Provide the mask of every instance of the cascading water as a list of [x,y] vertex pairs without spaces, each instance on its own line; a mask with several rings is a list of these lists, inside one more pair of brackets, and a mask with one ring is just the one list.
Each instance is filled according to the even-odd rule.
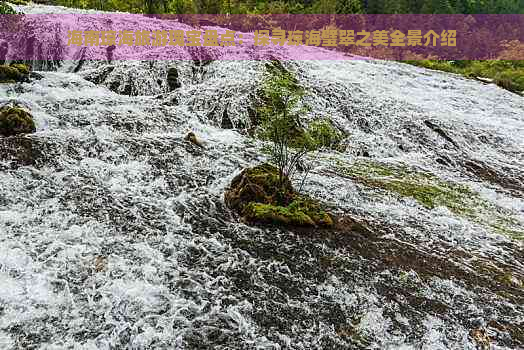
[[[524,98],[501,89],[454,75],[392,62],[372,61],[296,61],[283,63],[309,92],[306,101],[312,108],[307,118],[328,117],[347,135],[345,152],[320,152],[304,189],[330,206],[336,214],[348,220],[347,231],[331,233],[246,226],[224,207],[222,196],[231,179],[243,168],[265,161],[259,141],[247,135],[252,97],[265,72],[265,61],[215,61],[205,64],[188,61],[86,61],[74,74],[75,66],[65,61],[32,82],[0,85],[0,102],[22,103],[36,118],[37,132],[28,136],[0,139],[0,349],[444,349],[475,349],[485,339],[498,349],[514,349],[524,346],[524,189]],[[64,13],[70,9],[34,5],[19,7],[26,13]],[[176,68],[181,87],[171,91],[165,79],[169,68]],[[203,149],[183,140],[190,130],[205,142]]]

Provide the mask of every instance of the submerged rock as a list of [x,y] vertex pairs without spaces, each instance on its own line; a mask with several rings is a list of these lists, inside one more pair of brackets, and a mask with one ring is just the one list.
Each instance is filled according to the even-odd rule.
[[222,114],[221,124],[221,128],[226,129],[233,129],[234,127],[234,126],[228,114],[227,107],[226,105],[226,109],[225,107]]
[[98,63],[94,63],[88,60],[84,60],[83,66],[75,68],[74,72],[78,71],[79,75],[85,79],[98,85],[103,85],[112,91],[120,95],[135,96],[153,96],[168,92],[167,84],[161,76],[165,76],[165,68],[162,62],[146,61],[115,61]]
[[95,71],[90,74],[85,75],[84,78],[85,79],[96,84],[101,84],[106,80],[108,76],[115,68],[116,67],[112,66],[108,65],[108,66],[103,67],[98,70]]
[[237,211],[246,221],[267,224],[299,226],[329,227],[333,226],[333,219],[320,206],[317,202],[307,196],[296,193],[289,179],[285,177],[280,181],[278,168],[268,164],[263,164],[255,167],[246,169],[233,179],[230,187],[225,194],[225,201],[228,207]]
[[176,67],[172,67],[168,69],[167,76],[167,81],[169,88],[171,91],[181,87],[181,85],[178,78],[179,76],[178,71]]
[[473,329],[470,333],[470,335],[473,339],[477,345],[477,349],[483,350],[487,350],[491,348],[490,344],[491,342],[489,337],[485,329],[481,328],[476,328],[478,329]]
[[0,138],[0,160],[5,161],[12,164],[11,168],[16,168],[17,165],[34,165],[34,153],[33,144],[32,140],[23,136],[13,136],[15,137],[4,138]]
[[16,107],[6,106],[0,107],[0,135],[5,136],[11,136],[28,133],[32,133],[36,131],[35,124],[31,115],[26,111],[20,108]]
[[436,133],[445,140],[450,143],[457,148],[459,148],[457,144],[442,128],[431,121],[429,120],[425,120],[424,123],[425,125]]

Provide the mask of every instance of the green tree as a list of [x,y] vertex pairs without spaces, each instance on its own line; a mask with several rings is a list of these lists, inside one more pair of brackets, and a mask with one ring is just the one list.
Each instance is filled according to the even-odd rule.
[[408,0],[385,0],[384,7],[384,13],[391,14],[398,14],[409,13],[409,5],[407,1]]
[[300,118],[307,110],[301,103],[305,92],[292,73],[284,69],[278,61],[269,66],[270,72],[262,84],[262,104],[258,109],[258,114],[261,118],[261,124],[259,130],[259,136],[263,139],[270,141],[270,145],[266,150],[270,156],[270,161],[279,169],[279,185],[283,184],[286,178],[292,179],[299,165],[304,157],[315,148],[315,142],[308,132],[300,126]]
[[366,8],[366,13],[371,14],[379,14],[384,13],[384,0],[367,0],[366,3],[367,3]]

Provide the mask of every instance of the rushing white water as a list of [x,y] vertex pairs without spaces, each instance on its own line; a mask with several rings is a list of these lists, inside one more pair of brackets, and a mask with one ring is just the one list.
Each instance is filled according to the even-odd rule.
[[[248,136],[250,102],[266,70],[264,61],[216,61],[206,64],[191,61],[133,62],[85,62],[77,74],[65,63],[57,71],[41,72],[43,79],[14,85],[0,85],[0,103],[16,102],[26,107],[36,119],[38,132],[12,141],[31,145],[31,159],[0,159],[0,349],[474,349],[479,340],[471,332],[482,328],[498,350],[524,347],[524,252],[521,239],[524,231],[524,98],[504,90],[450,74],[422,69],[399,63],[375,61],[307,61],[283,62],[308,90],[307,103],[313,108],[307,118],[328,117],[347,135],[345,152],[323,151],[313,161],[315,166],[304,190],[334,208],[333,212],[365,223],[369,230],[332,234],[252,227],[243,224],[223,206],[223,191],[242,168],[264,161],[260,142]],[[440,205],[430,209],[411,197],[368,185],[343,171],[364,161],[412,168],[431,177],[429,181],[463,185],[473,193],[471,213]],[[166,77],[168,67],[177,67],[181,87],[168,93]],[[63,8],[36,6],[20,7],[25,13],[64,12]],[[206,143],[203,149],[183,140],[190,130]],[[482,165],[491,175],[467,166],[467,161]],[[222,129],[225,113],[235,128]],[[0,151],[7,148],[8,139],[2,139]]]

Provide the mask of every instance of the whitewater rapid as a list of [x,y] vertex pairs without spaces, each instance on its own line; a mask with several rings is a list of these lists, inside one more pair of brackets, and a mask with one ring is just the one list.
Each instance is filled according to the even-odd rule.
[[[77,73],[72,73],[75,63],[64,62],[54,71],[39,71],[43,78],[32,82],[0,85],[0,103],[17,103],[29,110],[36,120],[37,132],[12,142],[30,145],[30,160],[0,158],[0,349],[476,349],[472,330],[483,329],[496,349],[516,349],[524,346],[524,250],[521,242],[524,235],[524,99],[501,88],[451,74],[385,61],[295,61],[283,63],[309,92],[305,100],[312,108],[305,121],[325,116],[346,134],[346,151],[322,151],[312,160],[314,167],[304,190],[332,208],[334,213],[362,222],[368,230],[329,235],[275,228],[255,228],[242,223],[223,204],[223,194],[232,178],[246,167],[265,161],[261,142],[249,135],[251,101],[266,71],[264,61],[213,61],[206,64],[190,61],[145,61],[86,62]],[[344,169],[366,162],[406,167],[448,183],[465,186],[482,200],[474,214],[460,215],[443,205],[428,209],[412,198],[369,186],[344,173]],[[65,8],[35,5],[17,7],[27,13],[67,13]],[[169,92],[166,81],[167,69],[177,67],[181,87]],[[206,143],[203,149],[183,140],[190,130]],[[493,179],[467,167],[467,161],[492,169]],[[497,285],[496,276],[510,276],[508,285]],[[224,129],[224,114],[234,129]],[[429,125],[444,131],[450,142]],[[0,149],[7,149],[7,140],[1,140]]]

